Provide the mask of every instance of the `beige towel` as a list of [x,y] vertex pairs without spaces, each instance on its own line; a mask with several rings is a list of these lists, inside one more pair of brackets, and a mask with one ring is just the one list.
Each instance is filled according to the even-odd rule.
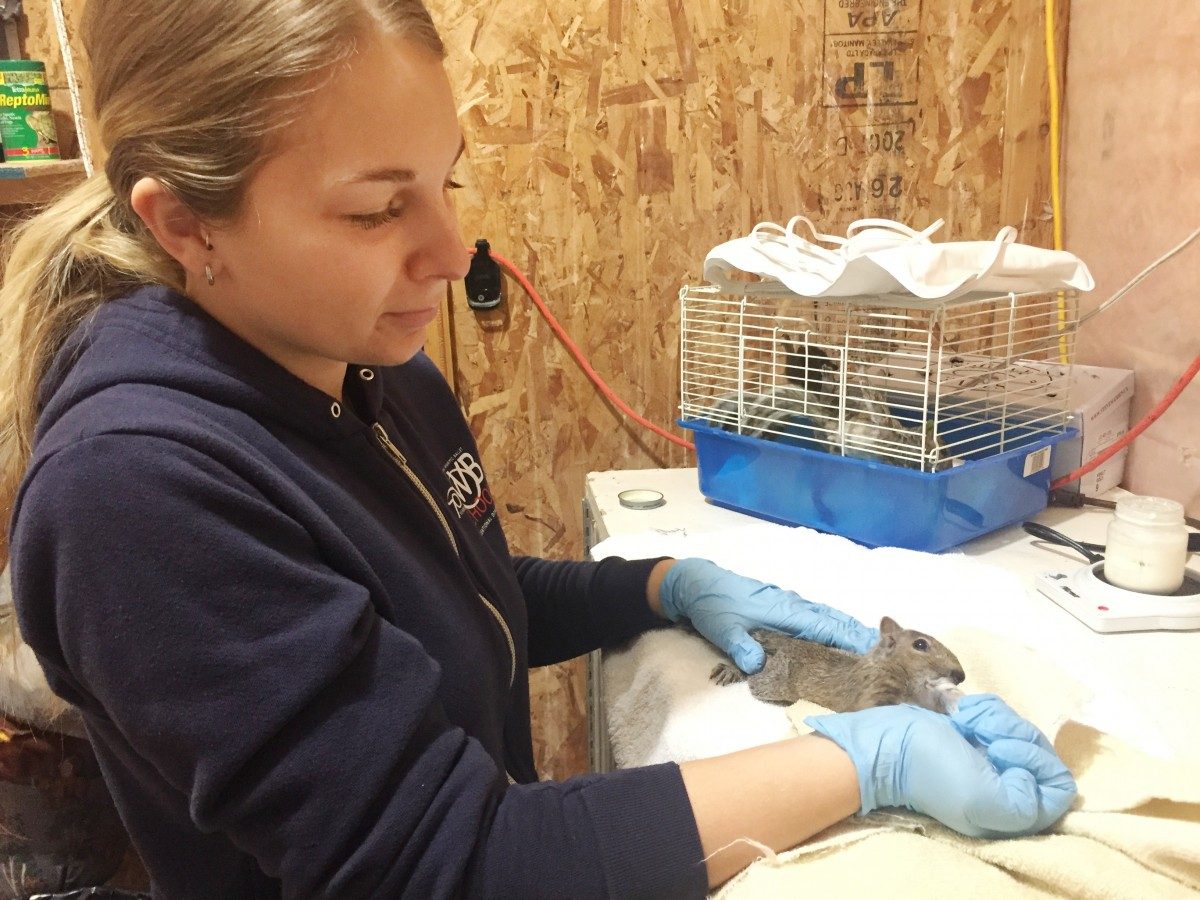
[[[1056,749],[1076,777],[1080,791],[1074,807],[1049,833],[1033,837],[996,841],[968,839],[923,816],[884,810],[838,824],[797,849],[760,861],[719,889],[720,900],[806,896],[917,898],[964,897],[1174,898],[1200,896],[1200,766],[1153,758],[1115,738],[1069,718],[1086,700],[1086,692],[1030,650],[973,629],[959,629],[944,636],[971,675],[965,690],[996,692],[1051,736]],[[820,709],[802,701],[788,710],[799,732],[811,731],[801,720]]]

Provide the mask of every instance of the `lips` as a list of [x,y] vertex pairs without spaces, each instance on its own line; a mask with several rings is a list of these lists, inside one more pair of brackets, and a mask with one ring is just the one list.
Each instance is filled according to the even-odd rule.
[[384,317],[403,326],[416,328],[427,326],[435,320],[440,310],[440,306],[431,306],[423,309],[386,313]]

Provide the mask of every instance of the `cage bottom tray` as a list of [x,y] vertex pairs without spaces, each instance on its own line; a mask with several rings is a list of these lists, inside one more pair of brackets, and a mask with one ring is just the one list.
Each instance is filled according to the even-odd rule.
[[875,461],[846,457],[777,441],[739,435],[698,420],[682,420],[680,424],[694,432],[701,494],[718,505],[784,524],[799,525],[841,535],[868,546],[893,546],[935,553],[1031,517],[1046,506],[1050,479],[1050,447],[1075,433],[1073,428],[1059,434],[1015,435],[1004,451],[966,461],[955,467],[931,473]]

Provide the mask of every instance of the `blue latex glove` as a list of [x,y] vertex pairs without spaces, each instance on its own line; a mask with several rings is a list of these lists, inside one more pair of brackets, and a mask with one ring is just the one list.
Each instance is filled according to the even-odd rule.
[[1028,721],[1022,718],[995,694],[975,694],[962,696],[951,718],[962,735],[977,745],[986,748],[998,741],[1011,738],[1035,744],[1046,751],[1053,752],[1053,746],[1041,731]]
[[661,610],[673,623],[686,619],[707,639],[726,653],[742,671],[753,675],[765,665],[765,650],[747,633],[754,628],[769,628],[794,636],[844,649],[862,653],[879,641],[878,629],[867,627],[852,617],[830,607],[805,600],[796,593],[730,572],[705,559],[691,558],[676,561],[666,572],[659,591]]
[[849,713],[808,717],[804,721],[840,746],[850,756],[858,774],[861,808],[863,814],[882,807],[903,807],[929,815],[966,836],[991,839],[1035,834],[1051,826],[1069,809],[1077,792],[1073,777],[1038,730],[990,695],[965,696],[959,706],[966,709],[961,721],[913,705],[885,706]]
[[1071,774],[1059,760],[1062,772],[1047,771],[1044,778],[1036,772],[1034,760],[1044,760],[1047,753],[1058,759],[1051,743],[1039,729],[1019,715],[994,693],[962,696],[951,719],[956,728],[972,743],[983,748],[998,769],[1019,768],[1035,773],[1039,795],[1039,814],[1033,830],[1040,831],[1052,826],[1071,805],[1077,792],[1077,787]]

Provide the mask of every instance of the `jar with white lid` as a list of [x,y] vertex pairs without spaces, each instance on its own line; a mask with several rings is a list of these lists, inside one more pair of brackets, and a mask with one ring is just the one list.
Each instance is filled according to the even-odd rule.
[[1116,503],[1115,516],[1108,526],[1103,575],[1107,581],[1119,587],[1143,593],[1171,594],[1181,586],[1185,576],[1188,536],[1183,507],[1180,503],[1164,498],[1131,495],[1120,498]]

